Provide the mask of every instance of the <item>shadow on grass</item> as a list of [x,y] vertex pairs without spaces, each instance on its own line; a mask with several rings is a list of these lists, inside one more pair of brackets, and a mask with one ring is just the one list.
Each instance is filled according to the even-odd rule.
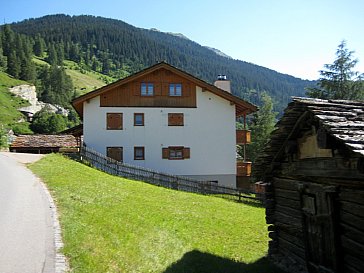
[[163,273],[286,273],[276,267],[264,257],[253,263],[249,264],[242,263],[233,261],[232,260],[217,256],[208,253],[204,253],[197,250],[192,251],[187,253],[179,260],[169,266]]

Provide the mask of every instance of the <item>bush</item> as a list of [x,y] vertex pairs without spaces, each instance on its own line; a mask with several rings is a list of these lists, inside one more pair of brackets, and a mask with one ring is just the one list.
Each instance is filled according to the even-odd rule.
[[22,122],[20,123],[14,124],[12,127],[13,132],[17,135],[22,134],[33,134],[33,132],[30,128],[30,124],[27,122]]
[[34,115],[33,119],[33,123],[31,124],[31,128],[35,133],[46,134],[58,133],[66,129],[67,125],[66,119],[64,116],[43,110],[41,110]]

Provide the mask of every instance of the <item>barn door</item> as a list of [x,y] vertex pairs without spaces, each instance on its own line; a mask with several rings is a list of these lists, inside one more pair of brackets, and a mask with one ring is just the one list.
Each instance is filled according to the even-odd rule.
[[327,186],[311,183],[301,185],[301,204],[303,216],[303,227],[306,251],[306,258],[308,270],[311,273],[338,273],[338,264],[339,266],[336,238],[335,234],[337,221],[335,219],[337,211],[335,208],[335,203],[336,191],[335,187]]

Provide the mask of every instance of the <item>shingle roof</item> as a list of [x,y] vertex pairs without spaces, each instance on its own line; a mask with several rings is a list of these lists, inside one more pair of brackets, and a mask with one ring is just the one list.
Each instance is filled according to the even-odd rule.
[[14,141],[11,145],[11,148],[55,148],[74,147],[78,147],[77,141],[75,137],[71,135],[18,135]]
[[286,142],[297,127],[306,115],[312,115],[326,131],[328,133],[354,153],[360,156],[364,156],[364,101],[332,100],[326,100],[294,97],[292,101],[285,110],[283,116],[276,125],[277,129],[272,132],[270,140],[263,152],[256,161],[254,165],[255,175],[259,177],[264,173],[267,167],[280,155],[284,148]]

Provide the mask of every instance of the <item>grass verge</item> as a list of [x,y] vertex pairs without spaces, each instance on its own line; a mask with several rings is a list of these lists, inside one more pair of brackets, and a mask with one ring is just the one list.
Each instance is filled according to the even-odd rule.
[[64,252],[69,259],[73,272],[162,272],[169,273],[196,272],[200,273],[207,272],[243,272],[248,273],[281,272],[263,258],[266,253],[268,240],[263,208],[240,204],[218,198],[205,196],[166,189],[139,182],[111,176],[58,155],[50,155],[29,166],[31,170],[43,179],[49,188],[58,206],[65,245]]

